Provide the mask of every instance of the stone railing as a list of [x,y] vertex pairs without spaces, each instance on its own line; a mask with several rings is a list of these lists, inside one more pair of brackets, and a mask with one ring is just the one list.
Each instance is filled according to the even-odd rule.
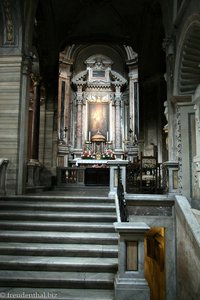
[[77,167],[73,166],[75,167],[58,167],[57,170],[57,185],[60,186],[79,185],[83,185],[85,180],[85,168]]
[[9,161],[8,159],[4,158],[0,158],[0,195],[5,195],[6,193],[6,172]]
[[177,257],[177,299],[198,299],[200,294],[200,275],[199,271],[200,267],[200,225],[197,214],[199,213],[198,209],[195,213],[186,197],[180,195],[176,195],[175,209],[176,217],[176,235]]
[[126,201],[124,195],[124,187],[122,183],[121,176],[121,170],[119,165],[117,171],[118,177],[117,190],[117,194],[115,198],[116,200],[116,208],[118,219],[118,221],[122,222],[126,222],[128,221],[128,217],[126,207]]
[[150,292],[148,284],[144,276],[144,238],[146,233],[149,229],[148,225],[142,222],[116,222],[114,224],[116,232],[118,232],[119,236],[118,247],[119,247],[118,268],[118,272],[116,276],[115,283],[115,300],[130,299],[150,300]]

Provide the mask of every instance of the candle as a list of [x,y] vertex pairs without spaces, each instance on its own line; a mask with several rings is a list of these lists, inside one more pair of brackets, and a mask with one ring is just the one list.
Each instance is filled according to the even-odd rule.
[[107,143],[109,139],[109,134],[107,130]]
[[91,139],[91,131],[89,131],[89,143]]

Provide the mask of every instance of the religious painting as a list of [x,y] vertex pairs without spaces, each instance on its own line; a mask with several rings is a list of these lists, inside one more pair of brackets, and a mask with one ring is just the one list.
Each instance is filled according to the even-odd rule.
[[92,138],[99,130],[106,139],[109,129],[109,104],[107,103],[89,103],[88,106],[88,130],[90,133]]

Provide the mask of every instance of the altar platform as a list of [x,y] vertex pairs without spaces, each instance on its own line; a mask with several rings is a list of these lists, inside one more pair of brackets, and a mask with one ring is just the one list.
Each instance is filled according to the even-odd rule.
[[89,185],[98,186],[100,185],[109,186],[109,190],[108,197],[114,197],[117,190],[118,178],[118,167],[120,167],[120,175],[122,183],[124,187],[124,192],[126,192],[126,166],[129,162],[127,160],[117,159],[113,160],[99,159],[81,159],[77,158],[72,161],[71,167],[63,167],[57,168],[57,173],[58,185],[63,186],[85,186]]

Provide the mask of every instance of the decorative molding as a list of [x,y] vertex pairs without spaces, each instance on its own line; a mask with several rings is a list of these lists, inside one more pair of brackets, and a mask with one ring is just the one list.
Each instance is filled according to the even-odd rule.
[[92,102],[96,103],[100,102],[98,103],[107,103],[112,101],[112,99],[111,95],[107,94],[103,96],[95,95],[97,94],[93,95],[90,93],[86,93],[85,98],[87,101],[92,103]]
[[182,183],[182,145],[181,128],[181,116],[180,107],[178,104],[176,107],[176,142],[177,158],[179,167],[178,178],[178,183],[179,193],[181,194],[183,188]]
[[170,55],[174,55],[174,46],[175,42],[174,41],[174,36],[172,35],[167,36],[165,39],[163,39],[162,47],[164,51],[165,51],[167,56]]
[[3,3],[4,12],[5,20],[5,44],[14,45],[14,25],[11,10],[11,5],[9,0],[4,0]]
[[31,70],[31,58],[28,56],[24,56],[22,62],[22,74],[25,75],[29,75]]
[[81,72],[76,75],[72,78],[72,83],[76,85],[84,85],[86,82],[87,77],[88,73],[88,72],[89,71],[85,70]]
[[192,101],[192,97],[189,95],[182,95],[178,96],[172,96],[170,100],[172,100],[170,101],[175,104],[182,103],[186,103],[184,104],[189,103],[193,102]]
[[33,73],[30,74],[31,81],[32,79],[33,86],[39,85],[41,81],[41,77],[37,75],[36,75]]
[[97,70],[104,70],[109,67],[113,64],[113,61],[109,58],[103,55],[99,54],[98,55],[94,55],[88,58],[85,62],[85,63],[87,66],[87,67]]

